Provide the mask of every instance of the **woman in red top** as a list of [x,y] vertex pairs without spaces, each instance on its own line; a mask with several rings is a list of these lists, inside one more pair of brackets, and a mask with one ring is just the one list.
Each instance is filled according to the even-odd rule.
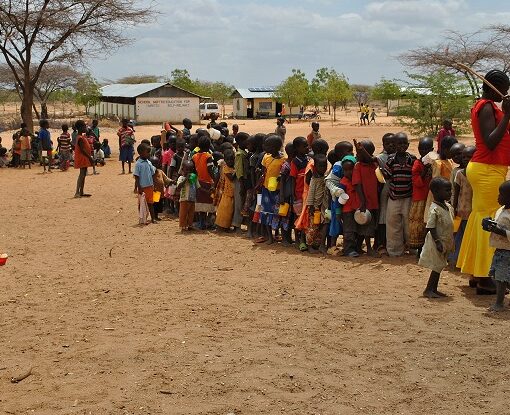
[[[494,289],[492,281],[488,275],[494,251],[489,244],[490,233],[483,231],[481,224],[482,218],[493,217],[499,206],[497,201],[499,187],[505,180],[510,162],[510,134],[509,130],[510,112],[510,98],[503,98],[484,83],[482,98],[477,101],[471,111],[472,127],[476,142],[476,150],[466,170],[466,176],[473,189],[472,212],[468,220],[457,263],[457,267],[461,268],[462,272],[477,277],[477,294],[493,293]],[[507,95],[510,84],[510,80],[504,72],[497,70],[493,70],[486,74],[486,79],[494,85],[503,95]],[[502,101],[503,112],[495,103]]]
[[74,165],[75,169],[81,169],[77,180],[77,184],[75,198],[89,197],[92,195],[84,193],[84,186],[87,173],[87,168],[93,166],[93,160],[91,154],[91,148],[86,136],[87,127],[83,120],[79,120],[75,122],[75,127],[78,133],[76,140],[74,159]]
[[425,137],[419,140],[418,149],[421,159],[416,159],[413,164],[412,171],[412,179],[413,185],[412,202],[409,215],[409,248],[421,250],[425,242],[426,229],[424,217],[432,174],[432,166],[423,164],[422,158],[433,150],[433,139],[429,137]]

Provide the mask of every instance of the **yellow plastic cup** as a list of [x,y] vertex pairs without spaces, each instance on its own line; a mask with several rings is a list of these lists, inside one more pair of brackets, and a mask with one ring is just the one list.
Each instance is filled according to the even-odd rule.
[[153,194],[153,199],[154,203],[158,203],[160,200],[161,196],[161,192],[157,191],[154,191]]
[[315,211],[313,217],[313,224],[315,225],[319,225],[321,222],[321,212],[319,211]]
[[268,182],[268,190],[271,191],[276,191],[278,186],[278,182],[277,177],[269,177]]
[[284,217],[288,214],[290,206],[289,203],[285,203],[281,205],[280,204],[279,211],[279,215]]

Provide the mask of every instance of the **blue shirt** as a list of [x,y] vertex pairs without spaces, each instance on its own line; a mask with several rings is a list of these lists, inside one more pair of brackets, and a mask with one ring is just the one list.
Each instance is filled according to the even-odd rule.
[[153,178],[154,173],[155,174],[156,170],[150,161],[146,159],[139,158],[136,162],[133,175],[139,177],[139,184],[140,188],[150,187],[154,185]]
[[42,150],[47,151],[52,149],[52,144],[50,136],[50,132],[46,129],[41,129],[38,134],[38,136]]

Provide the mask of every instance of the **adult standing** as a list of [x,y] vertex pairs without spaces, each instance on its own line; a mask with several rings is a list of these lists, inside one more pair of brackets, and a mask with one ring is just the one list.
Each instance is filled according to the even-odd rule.
[[133,161],[134,149],[135,138],[134,137],[134,131],[129,125],[129,121],[126,119],[122,119],[122,124],[117,133],[119,140],[119,151],[120,149],[119,159],[122,163],[122,174],[125,174],[125,163],[129,164],[128,165],[128,173],[131,174],[131,165]]
[[[460,251],[457,266],[465,273],[477,278],[477,294],[489,294],[494,292],[494,287],[492,281],[488,276],[494,250],[489,244],[490,233],[482,230],[481,223],[484,217],[493,217],[498,208],[498,188],[505,180],[510,162],[510,134],[509,130],[510,112],[510,98],[503,99],[500,95],[484,84],[482,98],[477,101],[471,111],[471,121],[476,144],[476,150],[466,170],[466,176],[473,189],[472,211],[467,224]],[[510,80],[504,72],[497,70],[492,70],[486,74],[486,79],[494,85],[503,95],[507,95],[510,84]],[[502,110],[495,104],[502,101]]]
[[89,197],[92,195],[84,193],[84,185],[88,167],[93,167],[93,160],[91,154],[91,148],[86,135],[87,127],[83,120],[77,120],[75,126],[77,132],[75,148],[74,163],[74,168],[80,170],[77,182],[75,198]]

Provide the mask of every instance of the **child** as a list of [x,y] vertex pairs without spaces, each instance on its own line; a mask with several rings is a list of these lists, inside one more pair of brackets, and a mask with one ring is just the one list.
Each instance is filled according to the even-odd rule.
[[95,166],[99,165],[104,166],[105,164],[105,156],[103,150],[101,149],[101,145],[97,140],[94,144],[94,151],[93,155],[94,163]]
[[98,126],[98,121],[99,120],[95,119],[92,121],[92,125],[90,129],[92,134],[97,142],[101,141],[100,140],[100,130]]
[[8,166],[7,152],[7,148],[3,147],[0,147],[0,168],[3,168]]
[[171,181],[161,169],[161,160],[156,157],[151,157],[150,161],[156,170],[153,178],[154,186],[154,193],[159,192],[159,200],[154,202],[154,212],[156,221],[160,221],[159,214],[163,212],[164,197],[163,199],[165,187],[170,185]]
[[442,177],[436,177],[431,180],[430,187],[434,199],[431,205],[426,226],[427,233],[424,246],[419,259],[419,265],[432,270],[426,288],[423,295],[428,298],[438,298],[447,296],[437,290],[441,271],[447,266],[447,258],[449,253],[453,251],[454,247],[453,234],[453,209],[449,203],[452,195],[452,187],[450,181]]
[[44,119],[39,121],[40,129],[38,136],[39,140],[40,157],[43,167],[43,173],[46,173],[46,158],[48,162],[48,173],[51,173],[52,157],[53,144],[51,140],[51,136],[49,130],[49,121]]
[[433,138],[425,137],[420,139],[418,146],[418,150],[421,158],[415,160],[412,169],[412,182],[413,186],[412,193],[412,202],[409,214],[409,248],[418,250],[418,259],[425,241],[426,231],[424,217],[428,194],[429,194],[430,182],[432,178],[432,166],[429,164],[425,165],[422,158],[434,150]]
[[21,141],[19,136],[17,133],[13,134],[13,138],[12,151],[11,149],[12,154],[11,167],[17,168],[20,167],[21,163]]
[[505,181],[499,188],[498,203],[502,206],[497,212],[495,216],[495,222],[487,218],[482,221],[483,229],[491,233],[490,238],[490,246],[496,249],[491,266],[490,275],[492,275],[496,284],[496,302],[489,309],[490,311],[499,312],[504,310],[504,299],[506,291],[510,284],[510,181]]
[[307,245],[311,253],[315,253],[317,249],[323,254],[327,254],[326,240],[329,221],[326,216],[326,210],[328,210],[329,198],[325,183],[325,174],[327,170],[327,157],[323,154],[314,155],[314,171],[310,181],[310,185],[307,197],[307,204],[309,216],[308,225],[306,232]]
[[394,137],[396,153],[389,156],[383,172],[389,186],[389,197],[386,215],[386,229],[387,251],[390,256],[400,256],[404,254],[409,237],[409,228],[408,226],[409,214],[412,196],[412,167],[416,158],[407,152],[409,145],[408,136],[402,132],[396,134]]
[[150,153],[151,149],[149,145],[142,143],[137,148],[137,150],[139,157],[135,165],[133,174],[135,178],[135,185],[139,195],[145,194],[145,198],[148,205],[152,223],[156,224],[156,219],[153,202],[154,182],[153,177],[156,172],[156,169],[149,160]]
[[314,141],[322,137],[319,131],[320,125],[318,122],[315,121],[311,123],[312,130],[308,136],[307,135],[307,140],[309,147],[311,147]]
[[75,149],[74,168],[80,170],[80,172],[77,181],[77,186],[74,198],[90,197],[92,195],[84,193],[84,185],[88,167],[93,166],[93,162],[90,145],[86,137],[86,132],[87,128],[85,123],[82,119],[75,122],[76,133],[77,131]]
[[289,142],[285,147],[285,152],[287,157],[281,167],[280,172],[280,193],[279,197],[280,209],[279,208],[280,224],[282,229],[283,243],[286,247],[292,245],[292,232],[294,216],[291,206],[293,205],[293,180],[290,174],[291,172],[291,166],[292,162],[295,157],[295,151],[293,142]]
[[264,180],[262,188],[262,200],[261,223],[265,228],[267,238],[263,236],[256,240],[257,243],[266,242],[271,245],[274,241],[272,230],[277,230],[279,226],[279,217],[278,213],[279,205],[279,190],[280,184],[278,181],[281,167],[285,160],[280,151],[282,147],[283,141],[279,135],[270,135],[265,141],[266,153],[263,158],[261,163],[263,168]]
[[252,186],[251,198],[247,198],[245,205],[249,205],[249,211],[248,209],[250,219],[247,236],[249,239],[261,234],[256,229],[260,231],[258,215],[255,215],[257,208],[257,196],[261,191],[263,177],[262,174],[262,169],[260,168],[260,164],[264,155],[264,142],[266,138],[266,134],[258,133],[251,137],[249,144],[252,149],[250,159],[250,179]]
[[249,165],[248,154],[246,149],[249,136],[247,133],[242,133],[236,132],[235,140],[238,147],[238,149],[235,154],[235,161],[234,166],[235,170],[234,189],[235,187],[234,196],[234,214],[232,224],[236,230],[240,231],[243,218],[242,211],[245,203],[246,195],[246,191],[248,187],[249,175]]
[[72,148],[70,133],[69,135],[68,129],[69,129],[67,124],[63,124],[61,128],[62,128],[62,134],[58,137],[57,142],[58,143],[57,148],[59,152],[59,162],[60,166],[59,166],[62,171],[66,171],[69,167],[71,159],[71,146]]
[[281,117],[277,119],[277,126],[275,130],[275,134],[279,136],[281,139],[283,144],[285,142],[286,128],[284,125],[285,121],[285,118]]
[[201,135],[198,140],[198,145],[199,151],[191,157],[197,173],[199,186],[197,190],[195,209],[199,216],[200,229],[204,231],[207,227],[207,221],[208,215],[214,213],[215,209],[211,195],[214,193],[214,164],[212,155],[210,153],[211,141],[207,135]]
[[111,156],[111,149],[109,145],[108,139],[104,139],[101,146],[105,156],[105,158],[110,158]]
[[128,173],[131,174],[131,165],[133,161],[134,151],[133,146],[135,142],[134,134],[134,130],[129,125],[129,121],[126,119],[122,119],[122,124],[117,133],[119,140],[119,151],[120,149],[119,159],[122,164],[122,174],[125,174],[125,163],[129,164],[128,165]]
[[341,162],[342,166],[342,174],[343,176],[339,184],[344,192],[349,196],[349,198],[341,210],[342,223],[343,229],[343,255],[350,257],[359,257],[358,248],[358,236],[357,232],[358,226],[354,218],[354,214],[359,205],[358,195],[352,183],[353,172],[356,162],[357,162],[355,157],[351,155],[346,155]]
[[179,227],[181,228],[181,232],[185,232],[187,230],[192,230],[193,220],[195,212],[195,205],[197,189],[199,185],[196,175],[194,173],[194,164],[189,160],[184,160],[182,163],[181,174],[177,180],[176,192],[179,193],[180,204],[179,213]]
[[223,155],[224,163],[221,169],[221,176],[217,186],[217,191],[220,192],[220,197],[216,212],[216,219],[215,223],[219,230],[230,230],[234,213],[234,189],[235,167],[235,155],[233,149],[226,149]]
[[[386,214],[389,195],[389,186],[387,182],[380,186],[379,203],[379,217],[375,243],[376,251],[380,254],[386,254]],[[385,133],[382,138],[383,151],[377,156],[379,167],[382,171],[384,168],[388,159],[389,155],[395,153],[394,133]]]
[[467,166],[474,154],[476,147],[474,146],[467,146],[462,153],[462,158],[460,164],[460,168],[457,172],[454,183],[454,187],[453,206],[455,214],[460,220],[460,224],[455,235],[455,252],[450,256],[449,261],[451,265],[455,267],[457,263],[459,253],[467,223],[472,209],[472,201],[473,191],[469,182],[466,176],[466,170]]
[[172,158],[175,153],[174,152],[170,147],[170,143],[166,142],[165,142],[162,147],[161,161],[162,165],[162,170],[167,173],[169,169]]
[[[375,145],[369,140],[362,140],[359,144],[362,148],[357,151],[357,162],[354,168],[352,176],[352,184],[355,188],[360,203],[359,210],[362,212],[369,210],[371,214],[371,220],[368,224],[358,226],[358,236],[364,237],[368,254],[373,257],[379,256],[372,247],[371,239],[375,236],[379,206],[378,191],[378,180],[375,172],[378,167],[377,162],[374,162],[373,155],[375,151]],[[358,245],[359,251],[361,251],[361,246]]]
[[[309,151],[308,141],[303,137],[296,137],[293,141],[293,146],[295,155],[290,164],[290,172],[289,174],[291,182],[291,189],[293,202],[292,205],[292,209],[295,217],[300,217],[303,207],[303,192],[305,184],[305,171],[309,161],[308,153]],[[306,250],[305,234],[296,229],[296,236],[295,234],[296,241],[300,241],[300,250]]]
[[462,169],[461,166],[462,162],[463,152],[466,146],[462,143],[458,142],[453,144],[450,149],[449,156],[453,162],[457,165],[452,168],[452,172],[450,178],[452,185],[452,189],[454,184],[456,175],[458,171]]
[[370,122],[371,122],[375,123],[376,119],[375,121],[377,114],[376,116],[375,110],[376,109],[372,108],[370,116]]
[[439,153],[441,152],[442,144],[442,139],[447,136],[450,136],[455,137],[455,131],[453,128],[452,121],[446,118],[443,122],[443,126],[441,130],[438,133],[437,138],[436,136],[437,146],[437,152]]
[[32,159],[31,150],[31,137],[29,132],[27,128],[22,128],[20,136],[21,159],[21,164],[25,170],[27,163],[30,170],[31,168],[31,163]]
[[191,120],[187,118],[184,118],[182,122],[184,127],[182,130],[182,134],[184,139],[188,139],[191,135],[191,130],[193,126]]

